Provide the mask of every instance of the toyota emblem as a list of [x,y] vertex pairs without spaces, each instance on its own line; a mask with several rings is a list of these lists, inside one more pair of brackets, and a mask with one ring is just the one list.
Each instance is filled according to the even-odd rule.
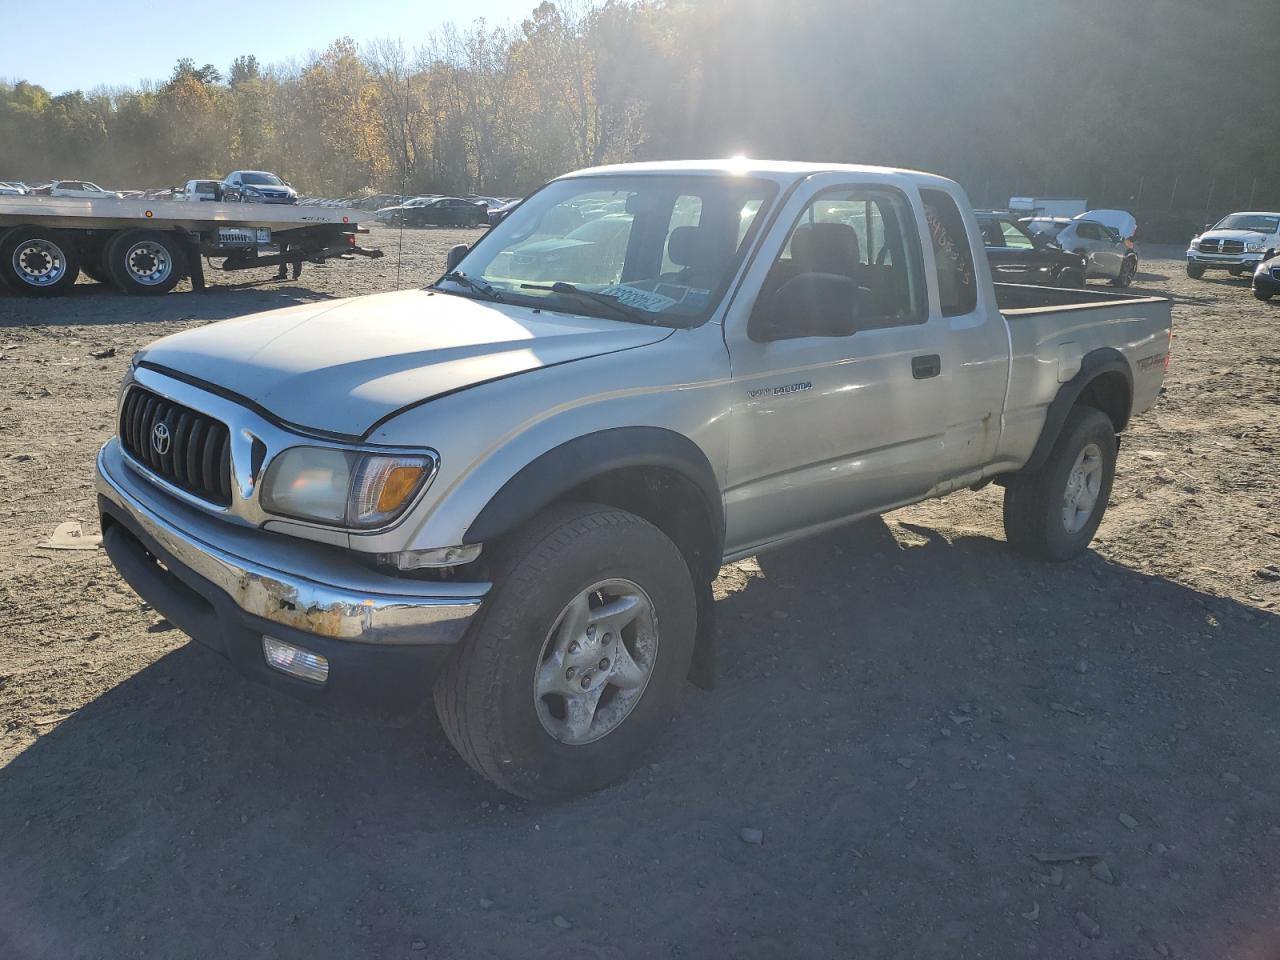
[[160,422],[155,425],[152,431],[151,442],[154,451],[159,455],[163,456],[169,452],[171,441],[171,436],[170,431],[166,423]]

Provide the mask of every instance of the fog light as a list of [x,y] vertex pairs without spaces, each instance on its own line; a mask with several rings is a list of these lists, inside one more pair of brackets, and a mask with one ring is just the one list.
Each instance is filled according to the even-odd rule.
[[283,672],[311,682],[322,684],[326,682],[329,668],[327,659],[302,648],[265,635],[262,642],[265,659],[270,666]]

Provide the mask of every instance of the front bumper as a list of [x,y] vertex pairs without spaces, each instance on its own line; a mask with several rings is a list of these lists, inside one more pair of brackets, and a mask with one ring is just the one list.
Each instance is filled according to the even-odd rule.
[[[233,524],[202,514],[154,487],[127,463],[118,441],[113,439],[98,452],[96,482],[105,549],[121,574],[137,593],[183,632],[226,655],[241,670],[272,685],[312,698],[400,711],[429,696],[431,674],[464,633],[490,584],[430,582],[380,575],[353,560],[347,551]],[[268,667],[261,648],[265,634],[328,658],[329,677],[323,685],[303,681]]]
[[1209,268],[1217,267],[1226,269],[1243,267],[1254,268],[1267,256],[1264,252],[1249,252],[1237,254],[1220,254],[1202,253],[1198,250],[1188,249],[1185,254],[1189,263],[1194,263]]
[[1274,295],[1280,294],[1280,266],[1276,266],[1267,271],[1255,272],[1252,281],[1253,288],[1260,291]]

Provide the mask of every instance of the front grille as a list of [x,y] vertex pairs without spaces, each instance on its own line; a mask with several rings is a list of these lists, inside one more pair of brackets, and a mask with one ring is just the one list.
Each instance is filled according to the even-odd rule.
[[127,393],[121,410],[119,433],[123,446],[133,458],[170,483],[198,497],[226,507],[231,503],[229,431],[223,423],[135,385]]
[[1228,240],[1220,240],[1219,248],[1219,252],[1226,254],[1236,254],[1243,253],[1245,248],[1244,242],[1239,240]]
[[1201,252],[1210,253],[1215,253],[1219,252],[1220,241],[1216,239],[1208,239],[1199,241],[1199,248]]

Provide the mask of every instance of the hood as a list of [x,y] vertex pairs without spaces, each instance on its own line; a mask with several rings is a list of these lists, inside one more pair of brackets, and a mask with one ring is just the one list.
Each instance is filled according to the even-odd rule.
[[314,430],[359,437],[400,408],[494,379],[661,341],[673,330],[543,311],[422,290],[413,290],[287,308],[211,324],[162,339],[145,349],[141,363],[184,373],[246,398],[286,423]]
[[295,189],[287,185],[257,184],[245,184],[239,189],[248,190],[254,190],[262,193],[266,195],[288,195],[292,196],[296,195]]
[[1247,242],[1256,242],[1264,240],[1271,235],[1251,230],[1229,229],[1220,229],[1216,230],[1209,230],[1199,235],[1198,239],[1233,240],[1239,240]]

